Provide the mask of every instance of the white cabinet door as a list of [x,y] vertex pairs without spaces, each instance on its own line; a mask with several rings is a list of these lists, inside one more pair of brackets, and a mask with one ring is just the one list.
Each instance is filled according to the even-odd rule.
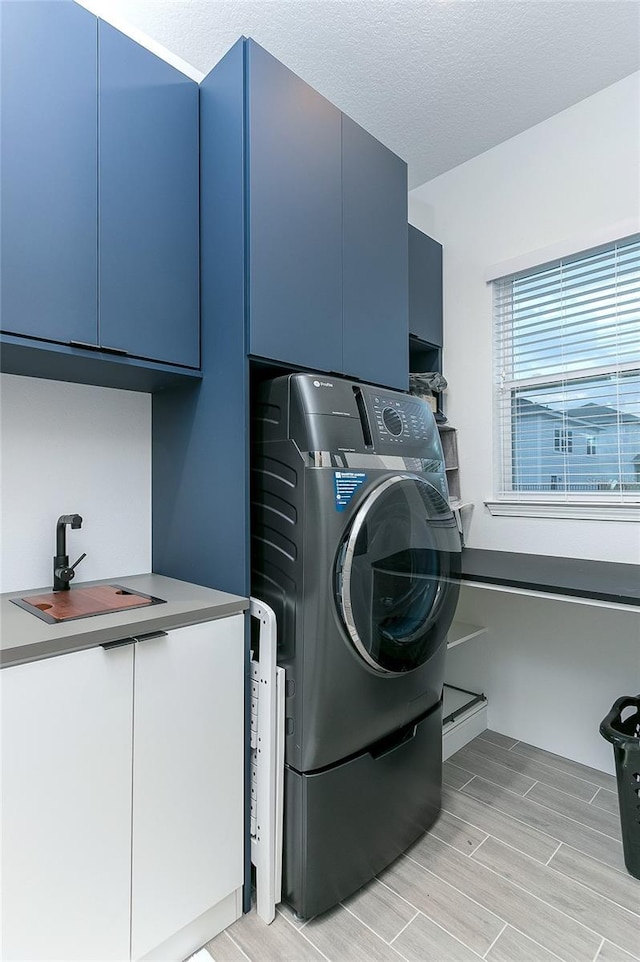
[[9,960],[121,960],[129,958],[133,646],[108,649],[97,648],[0,671],[2,775],[2,958]]
[[243,884],[243,785],[244,617],[236,616],[171,631],[164,637],[139,641],[135,651],[133,809],[132,957],[139,960]]

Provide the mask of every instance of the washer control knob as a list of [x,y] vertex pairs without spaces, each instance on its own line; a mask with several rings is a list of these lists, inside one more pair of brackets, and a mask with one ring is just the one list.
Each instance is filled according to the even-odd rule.
[[399,413],[391,407],[386,407],[382,413],[383,422],[388,431],[395,436],[401,435],[403,431],[403,422]]

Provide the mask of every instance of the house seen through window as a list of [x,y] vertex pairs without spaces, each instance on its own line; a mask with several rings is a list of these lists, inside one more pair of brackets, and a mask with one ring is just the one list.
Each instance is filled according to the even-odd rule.
[[496,426],[499,457],[499,495],[520,500],[553,499],[640,501],[640,236],[494,281],[494,321],[496,360]]

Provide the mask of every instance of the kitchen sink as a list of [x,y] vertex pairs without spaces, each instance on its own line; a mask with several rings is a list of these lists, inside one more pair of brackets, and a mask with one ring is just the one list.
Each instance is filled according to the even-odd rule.
[[100,585],[72,588],[68,590],[11,599],[13,603],[48,623],[53,624],[131,609],[166,603],[162,599],[118,585],[113,585]]

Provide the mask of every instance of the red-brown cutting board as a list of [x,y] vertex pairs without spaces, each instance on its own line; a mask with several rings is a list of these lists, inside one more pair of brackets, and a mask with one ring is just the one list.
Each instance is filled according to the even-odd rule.
[[38,608],[58,621],[114,611],[151,605],[154,600],[109,584],[100,586],[71,588],[64,591],[25,597],[21,599],[29,605]]

